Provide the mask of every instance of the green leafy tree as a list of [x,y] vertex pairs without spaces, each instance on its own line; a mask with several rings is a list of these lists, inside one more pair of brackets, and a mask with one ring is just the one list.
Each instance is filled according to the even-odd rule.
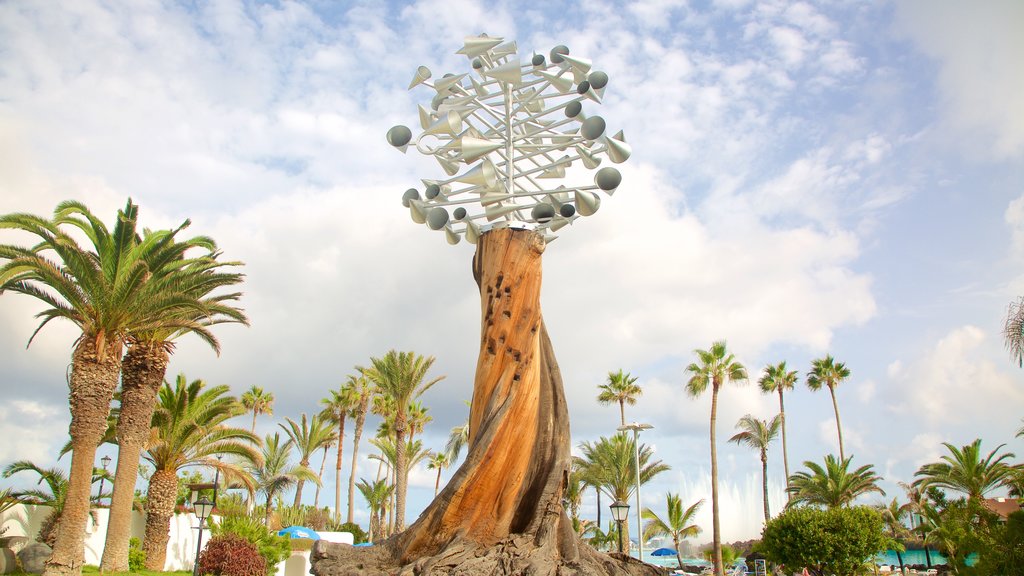
[[244,413],[244,409],[226,386],[207,387],[202,380],[188,381],[184,374],[179,374],[174,385],[166,382],[158,394],[157,407],[152,418],[152,433],[149,444],[142,458],[153,467],[146,496],[146,528],[143,543],[146,554],[146,569],[159,571],[164,568],[171,518],[174,512],[178,486],[177,475],[180,469],[195,467],[215,468],[252,489],[252,478],[237,464],[227,460],[218,460],[217,455],[235,456],[245,462],[260,462],[260,455],[255,447],[260,441],[251,432],[224,424],[229,420]]
[[658,536],[671,536],[672,538],[679,568],[683,568],[682,558],[679,551],[681,543],[685,538],[694,537],[700,534],[701,528],[694,523],[696,514],[704,502],[703,498],[684,510],[679,494],[666,493],[666,516],[662,518],[648,508],[644,509],[642,516],[648,522],[643,531],[643,536],[645,540]]
[[713,560],[714,568],[716,576],[724,576],[724,571],[721,552],[721,544],[718,487],[718,467],[716,445],[716,426],[718,393],[727,382],[742,381],[748,379],[745,367],[734,358],[733,354],[728,352],[725,341],[717,341],[707,350],[694,350],[699,361],[688,366],[685,371],[691,375],[685,386],[689,395],[695,398],[699,396],[710,387],[712,392],[710,423],[711,481],[712,495],[713,547]]
[[388,505],[393,487],[383,479],[370,482],[361,478],[357,486],[366,501],[370,511],[370,543],[378,542],[384,539],[383,515]]
[[981,450],[981,439],[977,439],[972,443],[959,448],[946,442],[942,444],[949,450],[949,454],[941,456],[941,462],[931,463],[921,466],[915,474],[917,478],[912,485],[926,489],[931,486],[952,490],[963,494],[972,499],[980,499],[999,486],[1012,486],[1014,469],[1007,461],[1015,457],[1013,453],[997,454],[1006,445],[1001,445],[983,458]]
[[881,514],[886,527],[892,540],[898,544],[894,547],[899,565],[901,574],[905,573],[902,553],[903,545],[900,543],[909,536],[910,532],[903,522],[903,519],[910,516],[912,507],[909,503],[901,505],[895,498],[887,504],[877,506],[878,510]]
[[621,369],[616,372],[609,372],[607,382],[599,386],[598,402],[603,405],[615,403],[619,404],[621,424],[625,426],[624,405],[635,405],[637,399],[642,393],[642,388],[636,384],[637,378],[625,373]]
[[[353,407],[358,400],[357,378],[349,375],[347,381],[336,390],[331,390],[329,396],[320,400],[323,409],[321,413],[322,418],[337,426],[336,441],[337,451],[335,485],[335,521],[340,520],[341,510],[341,479],[343,460],[343,452],[346,421]],[[314,502],[314,506],[318,505],[319,487]],[[324,446],[325,456],[328,446]],[[321,465],[321,482],[323,465]]]
[[358,377],[350,377],[349,381],[352,385],[355,396],[351,411],[351,416],[355,421],[353,435],[353,443],[351,469],[349,478],[348,489],[347,524],[354,524],[354,515],[355,481],[361,437],[364,429],[365,421],[372,399],[376,393],[376,389],[360,371]]
[[214,517],[210,522],[211,536],[233,534],[254,544],[266,562],[268,574],[275,574],[278,563],[287,560],[291,554],[291,542],[288,536],[280,536],[275,532],[270,531],[262,522],[247,515],[228,515],[218,519]]
[[837,460],[835,455],[826,455],[824,467],[811,461],[803,462],[809,471],[799,471],[790,479],[791,505],[806,504],[831,508],[850,506],[855,499],[862,495],[874,492],[884,495],[886,493],[877,485],[881,479],[873,470],[873,465],[864,465],[851,472],[849,468],[852,457],[841,461]]
[[272,435],[267,435],[263,442],[261,458],[253,459],[249,467],[249,471],[256,484],[258,491],[264,494],[266,499],[264,524],[269,528],[271,524],[274,498],[304,480],[318,482],[315,472],[305,464],[291,465],[289,461],[294,440],[290,437],[283,442],[280,433],[276,432]]
[[769,421],[760,420],[747,413],[737,423],[737,427],[742,431],[729,438],[730,442],[745,445],[759,452],[762,468],[764,517],[766,523],[770,518],[770,513],[768,496],[767,455],[770,443],[778,436],[781,420],[781,414]]
[[830,354],[822,358],[813,360],[811,369],[808,373],[806,382],[809,389],[813,391],[819,391],[823,386],[829,389],[836,419],[840,457],[845,460],[845,455],[839,410],[835,392],[835,388],[849,377],[851,373],[844,363],[837,362]]
[[787,489],[790,475],[788,463],[788,452],[786,430],[786,423],[784,403],[784,392],[793,390],[798,379],[797,371],[788,371],[784,361],[778,364],[766,366],[764,373],[758,381],[761,390],[765,393],[777,393],[779,397],[779,402],[783,451],[784,470]]
[[991,547],[988,536],[992,526],[997,523],[996,515],[983,506],[979,499],[969,498],[960,498],[955,500],[943,501],[924,507],[925,514],[923,521],[929,525],[927,533],[927,542],[933,544],[945,557],[954,574],[971,571],[967,568],[967,558],[974,553],[987,556]]
[[[48,323],[59,318],[71,322],[81,331],[74,343],[69,377],[71,422],[69,429],[73,451],[62,528],[57,537],[45,571],[47,576],[80,575],[84,546],[81,535],[85,530],[90,507],[91,479],[96,448],[103,438],[111,402],[121,369],[123,348],[129,335],[166,327],[168,316],[188,317],[195,304],[194,299],[183,298],[165,276],[153,274],[146,259],[146,247],[139,242],[137,233],[138,207],[129,200],[119,213],[112,231],[81,202],[65,201],[56,206],[52,220],[25,213],[0,215],[0,229],[14,229],[30,234],[38,239],[31,248],[0,243],[0,294],[7,291],[25,294],[41,301],[46,306],[37,316],[41,321],[28,342]],[[82,247],[68,229],[87,238],[92,248]]]
[[435,361],[434,357],[424,357],[412,352],[398,352],[391,350],[381,358],[371,358],[371,366],[362,370],[363,374],[376,385],[381,395],[391,398],[396,408],[394,428],[397,451],[395,462],[396,487],[395,523],[397,530],[403,530],[405,526],[405,504],[407,488],[408,460],[406,452],[408,427],[407,408],[409,403],[445,377],[441,376],[427,380],[427,373]]
[[[597,486],[612,500],[628,501],[636,487],[635,443],[631,436],[621,432],[608,438],[602,436],[597,442],[582,442],[579,447],[582,456],[574,458],[574,464],[580,474],[580,478],[590,486]],[[639,452],[641,485],[647,483],[657,475],[670,467],[659,460],[653,460],[653,450],[648,446],[641,444]],[[625,551],[628,552],[630,527],[628,518],[622,524],[625,536]]]
[[[299,467],[309,470],[310,460],[315,452],[326,446],[332,445],[335,438],[331,422],[322,418],[318,413],[307,419],[307,415],[303,413],[298,422],[286,417],[286,424],[279,424],[289,437],[292,445],[297,449],[299,457]],[[311,479],[305,474],[296,475],[294,507],[300,506],[304,482],[311,480],[319,484],[320,479],[314,472]]]
[[761,549],[772,562],[785,565],[788,572],[796,571],[805,566],[813,576],[853,576],[860,573],[866,563],[877,554],[885,550],[892,542],[884,533],[884,522],[880,513],[868,507],[841,507],[826,509],[794,506],[787,509],[767,523],[762,535]]
[[[49,507],[50,511],[42,523],[37,540],[52,546],[57,538],[57,527],[64,511],[67,498],[69,483],[66,472],[58,468],[44,468],[24,459],[11,463],[3,469],[2,476],[7,479],[18,473],[29,472],[38,475],[37,486],[44,487],[18,491],[9,489],[0,493],[0,512],[18,503]],[[103,470],[94,468],[92,482],[96,482],[103,478],[110,480]],[[96,495],[93,501],[98,501],[103,495]]]
[[981,555],[975,568],[977,576],[1001,576],[1015,574],[1020,574],[1024,563],[1024,512],[1020,511],[1009,514],[1006,524],[996,522],[989,527],[989,548],[986,553]]
[[274,394],[264,391],[262,387],[253,385],[247,391],[243,393],[240,400],[246,412],[252,412],[253,416],[252,426],[250,432],[254,434],[257,416],[261,414],[273,415]]

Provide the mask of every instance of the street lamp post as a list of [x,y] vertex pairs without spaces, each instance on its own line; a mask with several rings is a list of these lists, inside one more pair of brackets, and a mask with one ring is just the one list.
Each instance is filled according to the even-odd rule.
[[101,478],[97,503],[100,504],[102,500],[104,484],[105,479],[107,470],[110,463],[112,459],[109,455],[105,455],[101,460],[102,468],[104,473]]
[[641,480],[640,477],[639,446],[638,435],[641,430],[647,430],[654,427],[650,424],[635,422],[619,427],[618,431],[632,430],[634,435],[635,457],[636,485],[637,522],[638,530],[638,558],[643,562],[643,547],[642,524],[640,489]]
[[202,496],[193,503],[193,509],[195,514],[199,521],[198,528],[198,532],[197,545],[193,570],[193,576],[199,576],[199,559],[202,546],[202,538],[204,523],[206,519],[212,511],[213,507],[213,503],[208,500],[205,496]]
[[627,519],[630,505],[626,502],[621,500],[615,500],[610,506],[613,519],[617,524],[618,530],[618,551],[620,554],[624,552],[623,539],[623,532],[622,530],[623,522]]

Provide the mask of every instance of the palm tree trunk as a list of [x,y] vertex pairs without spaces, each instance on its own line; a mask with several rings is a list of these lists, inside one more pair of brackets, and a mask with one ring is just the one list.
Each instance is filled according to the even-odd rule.
[[107,418],[121,366],[121,343],[100,343],[100,349],[96,337],[84,334],[73,351],[71,375],[69,379],[71,422],[69,430],[73,449],[70,475],[60,526],[50,559],[46,563],[44,574],[48,576],[80,575],[84,560],[84,536],[91,505],[91,484],[96,450],[107,428]]
[[767,451],[762,449],[761,454],[762,467],[763,485],[763,493],[764,509],[765,523],[767,524],[770,519],[769,501],[768,492],[768,480]]
[[352,462],[349,480],[348,497],[347,522],[354,523],[354,511],[355,479],[357,472],[357,467],[359,447],[360,442],[366,415],[367,403],[363,402],[360,406],[359,410],[356,414],[356,421],[353,439]]
[[150,479],[147,495],[146,514],[146,523],[143,547],[146,553],[145,569],[155,571],[163,571],[166,559],[166,555],[169,538],[170,520],[173,515],[178,486],[176,470],[161,469],[154,472]]
[[435,487],[435,499],[437,495],[439,490],[439,485],[441,477],[441,474],[442,470],[440,466],[438,466],[437,477],[436,476]]
[[601,528],[601,509],[602,511],[601,502],[601,492],[600,487],[595,487],[597,494],[596,502],[597,508],[597,522],[598,528]]
[[780,417],[782,434],[783,454],[784,462],[785,482],[787,502],[788,503],[791,497],[791,495],[788,490],[789,486],[789,480],[790,474],[788,464],[788,455],[786,431],[786,422],[783,398],[783,391],[780,385],[779,391]]
[[683,566],[682,558],[679,549],[679,540],[678,533],[673,535],[673,541],[677,559],[679,569],[682,571],[684,567]]
[[406,420],[405,407],[399,407],[395,421],[396,447],[395,468],[395,511],[394,515],[395,523],[394,530],[399,532],[405,529],[405,507],[408,476],[407,469],[408,465],[407,460]]
[[267,493],[265,509],[265,526],[269,529],[271,524],[272,514],[272,505],[274,493],[272,491]]
[[713,534],[713,562],[715,574],[719,576],[724,576],[721,547],[718,486],[718,468],[716,448],[716,435],[717,401],[719,389],[717,384],[713,383],[712,400],[710,424],[711,474]]
[[840,454],[840,459],[845,461],[845,454],[844,450],[840,416],[837,401],[835,394],[835,390],[833,386],[829,386],[830,391],[835,413],[837,426],[838,438]]
[[170,355],[162,345],[137,343],[129,347],[123,359],[122,378],[121,408],[117,423],[118,458],[109,511],[109,520],[101,563],[101,570],[105,572],[127,572],[132,510],[140,456],[150,432],[156,397],[165,376]]
[[343,412],[340,419],[337,443],[336,477],[335,496],[335,513],[334,515],[336,523],[340,519],[341,499],[341,478],[343,459],[343,447],[345,423],[345,415]]
[[[299,478],[296,483],[296,489],[293,506],[297,509],[300,506],[302,493],[305,480]],[[307,468],[309,464],[308,460],[300,460],[300,465]]]
[[[329,446],[325,445],[323,449],[323,454],[321,464],[318,475],[318,482],[316,487],[314,501],[314,508],[318,508],[319,497],[321,489],[323,474],[325,469],[325,465],[327,454],[329,450]],[[337,521],[337,514],[336,519]]]
[[257,411],[254,407],[253,412],[253,418],[251,430],[251,433],[255,434],[255,428],[257,416]]
[[620,415],[621,425],[625,427],[626,421],[625,423],[624,408],[624,400],[619,399],[620,409]]

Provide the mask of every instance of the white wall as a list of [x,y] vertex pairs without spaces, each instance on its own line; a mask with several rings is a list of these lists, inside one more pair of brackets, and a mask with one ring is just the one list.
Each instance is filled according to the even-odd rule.
[[[177,514],[170,520],[170,533],[164,570],[190,570],[193,565],[198,531],[193,528],[198,525],[193,514]],[[51,509],[47,507],[18,504],[0,515],[0,528],[8,528],[2,537],[19,536],[27,536],[30,540],[34,540],[44,519]],[[99,565],[104,545],[109,510],[103,508],[92,510],[96,520],[89,518],[84,536],[85,564]],[[131,535],[142,540],[145,530],[145,513],[133,510]],[[211,536],[204,528],[204,542]]]

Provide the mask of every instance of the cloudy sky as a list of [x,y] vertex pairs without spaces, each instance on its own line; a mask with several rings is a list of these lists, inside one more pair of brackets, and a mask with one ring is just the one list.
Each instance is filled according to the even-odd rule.
[[[666,491],[679,492],[686,503],[709,496],[708,396],[692,399],[683,392],[684,370],[698,349],[722,338],[754,377],[767,364],[785,360],[803,375],[813,359],[831,352],[853,372],[838,392],[847,450],[857,464],[874,464],[890,496],[947,442],[961,445],[981,436],[986,451],[1002,443],[1024,455],[1024,440],[1012,437],[1024,415],[1024,375],[1005,352],[1000,332],[1008,303],[1024,293],[1024,91],[1024,3],[891,2],[609,1],[525,3],[427,0],[419,2],[81,2],[0,3],[0,211],[48,214],[62,199],[80,199],[109,221],[128,196],[141,205],[142,224],[155,229],[193,219],[191,231],[215,236],[226,257],[246,261],[245,301],[253,327],[223,326],[220,358],[195,340],[182,340],[169,370],[241,390],[257,384],[275,393],[274,418],[261,418],[260,432],[270,432],[283,417],[318,410],[316,402],[367,360],[394,347],[437,357],[434,373],[448,376],[424,397],[434,419],[425,436],[427,446],[440,450],[450,428],[466,420],[478,344],[479,302],[470,272],[471,245],[447,246],[442,235],[412,223],[399,201],[404,189],[441,174],[433,160],[389,148],[383,136],[392,124],[417,124],[416,104],[430,102],[430,88],[405,89],[418,64],[441,73],[469,71],[467,59],[456,54],[465,36],[484,33],[516,40],[525,56],[563,44],[611,76],[601,114],[633,145],[634,155],[622,168],[624,183],[595,216],[575,223],[545,253],[543,308],[568,391],[574,444],[613,433],[619,413],[594,399],[608,372],[623,369],[638,377],[645,394],[626,416],[656,426],[642,437],[672,469],[643,490],[644,503],[660,511]],[[53,324],[26,350],[38,305],[18,294],[0,296],[0,387],[0,465],[23,458],[52,465],[69,421],[65,376],[74,330]],[[720,443],[724,539],[754,538],[760,531],[759,461],[753,450]],[[829,394],[811,393],[802,385],[787,398],[791,468],[838,450]],[[728,438],[742,414],[771,418],[778,402],[750,385],[728,387],[720,397],[719,438]],[[433,494],[432,472],[414,471],[409,516],[415,517]],[[783,501],[780,445],[769,455],[774,508]],[[377,467],[365,461],[360,474],[372,477]],[[700,520],[710,537],[710,505]],[[590,495],[583,514],[596,515]]]

